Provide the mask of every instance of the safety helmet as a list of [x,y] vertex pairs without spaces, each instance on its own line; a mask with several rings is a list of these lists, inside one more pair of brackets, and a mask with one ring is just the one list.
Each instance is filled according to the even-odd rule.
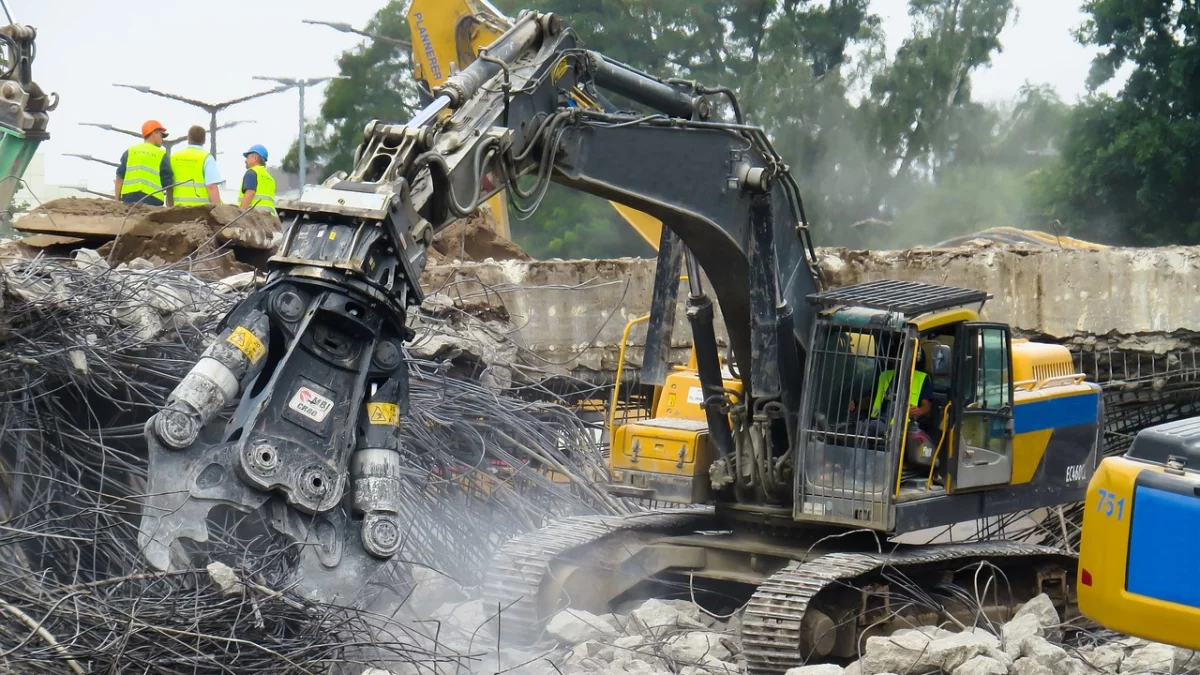
[[141,128],[142,137],[145,138],[149,137],[154,131],[162,131],[165,138],[167,134],[167,130],[158,120],[151,120],[145,121]]
[[261,157],[264,163],[267,161],[268,157],[267,149],[262,144],[255,144],[249,148],[249,150],[242,154],[245,157],[252,153],[257,154]]

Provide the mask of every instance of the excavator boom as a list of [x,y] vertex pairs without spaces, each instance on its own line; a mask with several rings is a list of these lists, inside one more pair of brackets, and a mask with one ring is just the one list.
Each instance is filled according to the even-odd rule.
[[[413,0],[409,7],[408,20],[413,41],[414,76],[429,100],[431,91],[441,85],[454,71],[470,64],[511,25],[511,20],[486,0]],[[609,202],[619,215],[654,250],[658,251],[663,225],[658,219],[617,202]],[[512,237],[506,197],[499,194],[486,201],[487,209],[494,219],[497,233],[507,238]],[[601,109],[597,103],[576,92],[571,96],[577,104],[590,109]]]
[[[7,209],[20,185],[23,176],[40,144],[49,137],[47,130],[50,112],[57,108],[58,94],[48,94],[33,80],[32,65],[36,52],[35,42],[37,33],[35,27],[17,24],[0,27],[0,119],[0,164],[4,169],[0,174],[0,208]],[[4,210],[4,219],[10,218],[11,214]]]

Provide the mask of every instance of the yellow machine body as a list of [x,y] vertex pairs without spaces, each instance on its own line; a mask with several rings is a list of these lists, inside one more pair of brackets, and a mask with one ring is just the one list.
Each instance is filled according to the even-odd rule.
[[[481,50],[490,44],[511,26],[509,20],[486,0],[413,0],[407,15],[413,47],[414,77],[431,91],[447,79],[455,69],[462,69],[474,61]],[[619,215],[656,251],[661,237],[661,221],[647,214],[614,202],[610,202]],[[505,194],[499,193],[488,200],[485,205],[493,218],[496,233],[508,239],[511,235]],[[594,104],[577,96],[573,96],[581,107],[596,109]]]
[[[631,495],[642,493],[659,501],[684,504],[706,503],[711,498],[709,467],[717,458],[708,441],[709,436],[705,413],[701,405],[703,398],[699,377],[694,370],[677,369],[666,378],[652,419],[619,426],[613,432],[610,462],[613,481]],[[724,387],[740,394],[743,390],[742,382],[725,373]]]
[[1195,535],[1200,524],[1200,417],[1147,428],[1138,434],[1127,455],[1104,459],[1089,484],[1085,505],[1079,563],[1078,600],[1081,612],[1109,629],[1189,649],[1200,649],[1200,587],[1195,576],[1200,559],[1200,539]]

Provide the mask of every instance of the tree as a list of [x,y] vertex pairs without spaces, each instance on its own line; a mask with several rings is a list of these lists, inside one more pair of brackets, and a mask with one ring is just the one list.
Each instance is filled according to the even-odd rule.
[[[345,78],[330,81],[326,87],[319,119],[308,127],[306,151],[308,158],[325,175],[338,171],[348,171],[352,168],[354,150],[362,140],[366,124],[372,120],[394,123],[401,123],[411,118],[418,105],[416,84],[412,76],[411,53],[407,50],[383,41],[368,40],[341,55],[338,61],[339,74]],[[365,30],[379,35],[407,40],[410,35],[406,17],[407,2],[392,0],[377,12]],[[291,172],[298,170],[298,145],[293,144],[283,161],[284,171]]]
[[[1200,71],[1200,10],[1193,1],[1155,0],[1090,0],[1083,5],[1091,17],[1076,34],[1080,42],[1101,48],[1088,79],[1093,95],[1071,113],[1063,143],[1061,162],[1038,177],[1034,185],[1043,217],[1060,220],[1072,234],[1112,243],[1147,245],[1200,243],[1200,193],[1195,188],[1195,176],[1200,175],[1200,92],[1194,84]],[[1133,68],[1128,80],[1116,98],[1093,92],[1126,66]]]
[[[500,0],[501,9],[514,14],[520,7],[560,13],[587,47],[656,75],[730,87],[736,91],[747,122],[763,126],[792,167],[806,199],[806,207],[821,244],[858,244],[887,241],[857,238],[851,225],[865,221],[893,222],[916,204],[916,213],[937,213],[936,203],[964,204],[974,190],[992,199],[985,182],[999,179],[1000,167],[976,168],[1013,150],[1002,127],[1017,120],[970,100],[970,76],[1000,49],[1000,34],[1013,15],[1013,0],[909,0],[914,33],[889,60],[870,0]],[[345,53],[338,64],[349,79],[332,83],[311,137],[317,155],[328,170],[347,169],[367,119],[400,120],[416,101],[407,55],[375,43]],[[514,239],[536,256],[648,255],[652,251],[599,199],[553,185],[540,209],[527,221],[512,219]],[[404,37],[406,3],[395,1],[382,8],[371,24],[372,31]],[[993,205],[979,204],[979,218],[962,218],[961,225],[1010,217]],[[1021,187],[1025,174],[1004,173],[1003,184]],[[1004,171],[1032,170],[1007,162]],[[933,230],[956,230],[949,222]],[[919,203],[927,193],[934,202]]]

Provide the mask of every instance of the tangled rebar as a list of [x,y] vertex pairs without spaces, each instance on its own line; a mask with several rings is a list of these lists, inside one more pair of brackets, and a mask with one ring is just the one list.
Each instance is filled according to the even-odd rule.
[[237,577],[223,586],[205,568],[162,574],[146,572],[137,549],[137,531],[146,470],[143,425],[193,363],[241,292],[231,284],[202,282],[179,268],[115,269],[84,251],[72,261],[22,260],[0,266],[0,658],[8,672],[305,673],[375,661],[423,663],[463,658],[437,642],[436,634],[398,617],[398,609],[412,586],[410,565],[433,567],[466,587],[477,583],[494,548],[512,536],[560,516],[584,513],[621,513],[637,508],[600,490],[607,468],[598,444],[598,431],[549,397],[549,390],[521,380],[508,388],[463,377],[443,362],[412,360],[411,412],[403,427],[406,447],[416,450],[406,472],[405,544],[384,584],[395,599],[388,614],[308,603],[288,594],[290,547],[254,522],[256,514],[226,514],[205,548]]

